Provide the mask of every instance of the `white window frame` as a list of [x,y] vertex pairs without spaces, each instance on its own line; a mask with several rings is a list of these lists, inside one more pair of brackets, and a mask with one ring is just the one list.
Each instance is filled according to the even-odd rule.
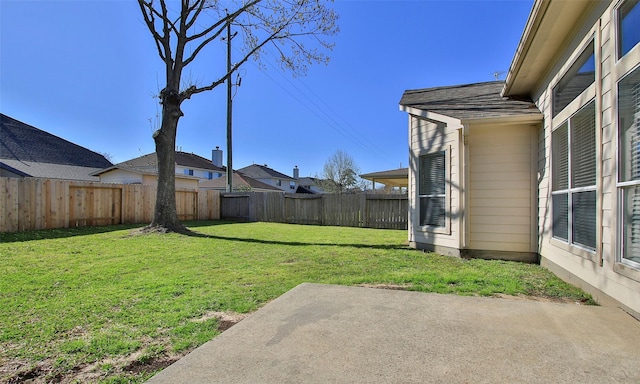
[[[598,64],[600,60],[598,47],[600,42],[596,39],[595,28],[582,41],[562,69],[555,77],[549,89],[551,99],[554,94],[553,90],[589,46],[593,43],[596,72],[595,81],[576,97],[551,119],[551,140],[556,129],[561,127],[564,123],[568,123],[570,119],[591,102],[595,103],[596,144],[598,144],[597,133],[601,128],[600,120],[597,115],[599,108],[599,101],[596,96],[596,84],[599,80]],[[571,158],[572,154],[571,132],[570,127],[567,131],[569,143],[568,149],[569,173],[569,185],[567,189],[553,191],[553,174],[549,177],[550,216],[554,218],[553,195],[567,194],[568,202],[568,240],[555,237],[553,233],[553,222],[551,226],[551,243],[577,256],[595,261],[598,246],[601,242],[601,232],[596,230],[596,245],[595,249],[573,242],[572,203],[572,195],[579,192],[596,191],[596,199],[597,199],[600,179],[596,168],[596,184],[593,186],[573,188],[571,184],[572,174]],[[554,157],[551,149],[550,162],[550,168],[552,174]],[[596,164],[600,163],[599,152],[596,150]],[[596,200],[596,213],[599,207],[598,201]],[[596,229],[598,224],[598,215],[596,214]],[[553,105],[554,99],[549,103]],[[551,148],[553,148],[553,142],[551,142]]]
[[[572,182],[574,170],[572,162],[574,142],[573,141],[573,128],[571,122],[574,117],[591,103],[594,103],[594,115],[596,110],[595,105],[596,100],[592,99],[583,105],[566,120],[554,127],[553,132],[567,123],[567,131],[568,149],[567,153],[568,169],[568,185],[566,189],[551,190],[551,196],[563,195],[567,195],[568,203],[568,227],[567,240],[555,236],[552,229],[552,235],[555,240],[594,254],[596,249],[575,242],[573,236],[573,195],[582,192],[597,192],[597,177],[594,185],[582,187],[574,187]],[[598,241],[598,236],[596,230],[596,248]],[[597,131],[597,120],[594,123]]]
[[[438,150],[422,151],[417,155],[417,173],[415,183],[416,192],[415,193],[417,204],[415,216],[416,227],[417,227],[423,232],[451,235],[451,168],[450,161],[451,151],[450,147]],[[445,181],[445,195],[420,195],[420,176],[422,171],[420,166],[421,162],[420,157],[434,155],[440,153],[444,153]],[[420,225],[420,214],[421,210],[420,203],[422,197],[444,197],[445,201],[445,226]]]
[[615,63],[612,69],[613,85],[612,84],[613,102],[614,126],[616,140],[615,155],[615,164],[616,164],[614,176],[616,181],[616,201],[613,209],[616,214],[617,220],[615,220],[616,230],[612,231],[615,238],[616,249],[615,256],[614,271],[636,280],[640,281],[640,264],[630,260],[623,258],[623,244],[624,230],[623,226],[624,192],[625,188],[633,186],[640,186],[640,180],[626,181],[621,181],[621,156],[620,152],[622,147],[620,133],[618,106],[618,91],[620,82],[635,70],[640,70],[640,44],[637,44],[624,55],[620,57],[619,44],[621,38],[620,31],[618,27],[620,7],[629,0],[621,0],[614,7],[611,26],[612,30],[612,34],[615,38]]

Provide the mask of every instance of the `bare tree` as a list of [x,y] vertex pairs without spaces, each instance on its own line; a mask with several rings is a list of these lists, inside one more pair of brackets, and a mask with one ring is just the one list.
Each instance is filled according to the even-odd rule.
[[[175,147],[178,122],[183,115],[181,104],[195,94],[211,90],[231,79],[231,74],[251,58],[260,60],[260,50],[269,43],[278,51],[278,59],[282,67],[297,75],[306,73],[308,65],[315,63],[327,63],[329,59],[325,52],[332,49],[333,45],[325,39],[338,32],[337,14],[320,0],[249,0],[220,2],[216,0],[180,0],[180,10],[171,9],[166,0],[137,0],[144,20],[152,36],[159,55],[165,65],[166,83],[159,96],[162,107],[161,127],[153,134],[156,147],[158,166],[158,186],[154,217],[149,229],[183,232],[185,228],[178,220],[175,199]],[[243,49],[242,58],[226,71],[205,84],[190,83],[184,84],[183,72],[211,42],[223,36],[229,23],[240,36]]]
[[356,164],[353,158],[345,152],[338,150],[325,162],[323,169],[323,176],[320,182],[322,188],[325,192],[332,193],[342,193],[359,191],[363,189],[363,184],[359,176],[360,169]]

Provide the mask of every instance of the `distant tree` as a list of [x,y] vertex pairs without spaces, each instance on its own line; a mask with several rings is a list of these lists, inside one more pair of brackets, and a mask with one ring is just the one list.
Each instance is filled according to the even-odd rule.
[[[305,74],[308,65],[315,63],[327,63],[329,59],[325,52],[334,46],[325,39],[337,32],[337,14],[320,0],[246,0],[242,1],[190,0],[181,0],[177,10],[173,9],[179,3],[162,0],[138,0],[143,19],[151,34],[159,55],[165,65],[165,84],[159,95],[162,112],[160,128],[153,133],[156,148],[158,167],[158,185],[154,217],[148,229],[183,232],[186,228],[178,221],[175,198],[175,149],[178,121],[183,115],[181,104],[195,94],[211,90],[231,79],[231,74],[252,57],[258,61],[261,49],[268,44],[274,46],[279,55],[278,60],[283,68],[291,71],[294,75]],[[202,84],[183,78],[183,71],[209,43],[226,35],[228,24],[238,33],[243,56],[232,65],[231,70],[214,76],[212,80]]]
[[113,163],[114,158],[113,157],[110,153],[104,152],[97,152],[110,162]]
[[359,175],[360,170],[351,156],[345,152],[338,150],[325,162],[323,169],[323,174],[319,181],[323,190],[328,193],[340,193],[353,192],[363,190],[364,184]]

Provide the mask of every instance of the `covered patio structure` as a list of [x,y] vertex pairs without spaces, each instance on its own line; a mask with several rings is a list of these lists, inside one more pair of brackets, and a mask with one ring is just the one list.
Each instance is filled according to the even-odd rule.
[[401,168],[397,169],[370,173],[359,175],[363,179],[368,180],[373,182],[373,189],[377,188],[376,187],[376,182],[384,185],[390,187],[395,187],[404,188],[408,187],[408,168]]

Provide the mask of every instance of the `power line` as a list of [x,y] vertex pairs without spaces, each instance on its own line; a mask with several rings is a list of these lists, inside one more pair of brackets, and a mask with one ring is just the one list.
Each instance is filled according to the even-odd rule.
[[[315,106],[316,110],[295,95],[280,82],[277,81],[257,64],[250,60],[251,63],[268,78],[300,104],[312,113],[327,125],[339,134],[374,155],[386,155],[385,151],[380,148],[377,144],[367,138],[367,136],[351,125],[331,107],[307,85],[298,78],[298,83],[305,87],[316,99],[324,108],[318,108],[318,103],[313,100],[309,95],[298,88],[289,77],[285,76],[271,61],[266,58],[263,54],[260,60],[267,64],[296,91],[306,99],[311,105]],[[346,127],[330,115],[332,114],[344,123],[346,123]],[[267,46],[262,47],[263,52],[270,53]],[[203,13],[215,20],[215,17],[208,12]],[[234,51],[242,54],[243,52],[234,47]]]

